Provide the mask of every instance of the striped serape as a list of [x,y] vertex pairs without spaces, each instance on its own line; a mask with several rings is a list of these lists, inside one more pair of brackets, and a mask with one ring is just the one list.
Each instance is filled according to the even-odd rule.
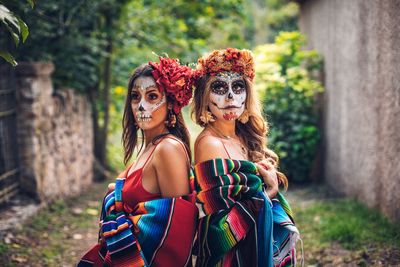
[[295,265],[295,243],[299,237],[299,233],[293,222],[291,209],[282,194],[278,193],[274,199],[270,200],[263,189],[263,181],[257,174],[257,168],[255,164],[249,161],[217,158],[200,163],[195,165],[195,175],[198,205],[200,209],[200,214],[205,215],[199,220],[198,233],[194,251],[197,256],[196,266],[284,266]]
[[106,241],[96,245],[82,257],[77,267],[92,266],[116,266],[120,267],[155,266],[169,267],[176,266],[192,266],[191,260],[191,253],[193,241],[197,225],[198,212],[193,195],[177,198],[162,198],[139,203],[136,207],[130,207],[123,202],[121,191],[126,178],[117,178],[115,190],[108,193],[103,202],[103,208],[101,216],[101,227],[100,232]]

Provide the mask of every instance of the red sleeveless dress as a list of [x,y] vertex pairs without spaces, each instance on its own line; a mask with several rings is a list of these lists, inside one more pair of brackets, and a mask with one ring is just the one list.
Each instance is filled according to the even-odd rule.
[[[195,198],[194,192],[178,198],[164,197],[159,193],[150,193],[142,186],[143,170],[151,158],[159,142],[153,148],[142,167],[129,174],[131,166],[118,176],[122,179],[117,179],[116,188],[119,182],[118,190],[111,190],[104,199],[109,201],[103,201],[103,207],[106,211],[101,218],[102,225],[100,230],[105,240],[97,244],[84,255],[78,265],[80,267],[89,266],[93,267],[110,266],[132,266],[137,267],[146,265],[158,267],[192,266],[191,253],[194,238],[197,226],[198,210],[194,202]],[[180,143],[189,159],[188,153],[183,143],[178,139],[171,137],[163,137],[174,139]],[[188,160],[188,168],[190,168],[190,160]],[[126,228],[130,225],[131,223],[132,229]]]
[[[137,169],[130,174],[128,170],[127,175],[124,186],[122,189],[122,198],[124,201],[124,203],[131,207],[135,207],[138,203],[151,200],[158,199],[162,197],[160,193],[153,193],[149,192],[143,187],[142,180],[143,174],[143,170],[152,156],[156,148],[162,141],[162,140],[158,143],[157,143],[149,155],[142,167]],[[185,152],[188,153],[185,147],[180,140],[172,137],[167,136],[166,138],[170,138],[175,140],[179,142],[182,146]]]

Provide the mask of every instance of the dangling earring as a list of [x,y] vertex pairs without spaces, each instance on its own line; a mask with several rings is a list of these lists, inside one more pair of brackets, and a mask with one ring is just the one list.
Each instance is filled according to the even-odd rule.
[[210,122],[215,122],[215,117],[210,111],[206,111],[203,115],[199,117],[200,121],[204,124],[202,125],[206,125]]
[[175,127],[177,121],[176,116],[173,112],[172,109],[168,108],[168,117],[166,121],[165,122],[166,126],[169,127]]
[[238,120],[243,124],[247,123],[249,119],[249,113],[247,109],[246,108],[240,116],[239,116]]

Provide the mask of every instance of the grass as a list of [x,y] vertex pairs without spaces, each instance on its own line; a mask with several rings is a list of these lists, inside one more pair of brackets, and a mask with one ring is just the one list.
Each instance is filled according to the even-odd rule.
[[302,226],[303,231],[312,231],[322,243],[337,241],[346,249],[361,249],[365,244],[374,243],[386,244],[393,246],[400,246],[400,229],[391,224],[387,219],[377,212],[364,206],[354,200],[345,200],[333,200],[328,202],[324,201],[317,203],[303,210],[299,210],[296,214],[296,219]]
[[[392,256],[400,254],[400,229],[385,217],[376,211],[367,207],[353,199],[345,199],[331,198],[327,199],[322,196],[309,195],[312,189],[307,188],[308,193],[299,195],[294,199],[290,199],[294,213],[294,217],[297,225],[301,233],[304,245],[305,257],[306,263],[319,266],[323,266],[327,264],[351,266],[357,265],[380,266],[378,262],[383,262],[385,266],[392,266],[396,264],[400,264],[398,256]],[[287,194],[297,194],[296,190]]]

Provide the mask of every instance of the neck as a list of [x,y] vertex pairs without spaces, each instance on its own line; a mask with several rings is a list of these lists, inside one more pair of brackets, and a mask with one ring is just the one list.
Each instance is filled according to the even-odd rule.
[[217,120],[214,122],[209,123],[215,128],[218,129],[219,132],[225,136],[233,137],[236,136],[235,129],[235,120]]
[[152,141],[155,137],[161,134],[166,133],[169,131],[163,123],[153,128],[145,130],[144,131],[145,146],[147,147]]

